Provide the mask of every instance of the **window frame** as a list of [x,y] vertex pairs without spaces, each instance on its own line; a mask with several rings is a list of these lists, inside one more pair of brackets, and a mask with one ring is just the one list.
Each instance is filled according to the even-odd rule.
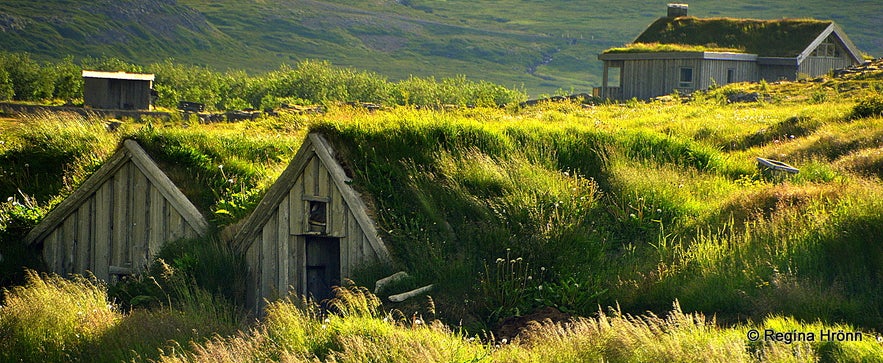
[[678,88],[687,88],[691,89],[694,88],[695,76],[693,67],[682,66],[679,70],[679,77]]

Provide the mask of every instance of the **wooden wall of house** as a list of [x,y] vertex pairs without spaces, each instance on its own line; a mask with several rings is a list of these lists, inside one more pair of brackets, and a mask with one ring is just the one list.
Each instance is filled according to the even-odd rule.
[[763,65],[759,67],[759,78],[769,82],[773,82],[783,80],[796,80],[797,68],[796,66],[779,65]]
[[697,74],[699,76],[698,89],[706,90],[714,84],[721,85],[728,84],[727,80],[728,70],[733,70],[734,76],[733,83],[742,82],[758,82],[758,71],[756,62],[752,61],[720,60],[707,59],[702,61],[702,67]]
[[137,166],[131,160],[124,164],[73,212],[66,216],[61,223],[42,239],[44,259],[51,271],[61,274],[92,272],[96,277],[110,281],[114,272],[118,273],[126,270],[137,271],[143,268],[167,241],[196,237],[197,233]]
[[84,79],[84,104],[93,108],[106,109],[117,109],[146,110],[150,108],[151,86],[151,82],[144,80],[128,80],[97,78],[88,77]]
[[[263,306],[263,299],[272,299],[284,296],[291,290],[302,294],[305,290],[305,239],[310,235],[318,235],[340,239],[340,276],[345,277],[350,276],[354,267],[366,262],[378,261],[379,257],[375,252],[353,213],[346,204],[342,194],[333,181],[328,171],[316,155],[312,153],[302,174],[297,177],[292,187],[276,208],[269,220],[263,225],[261,233],[253,238],[246,251],[246,259],[251,270],[248,297],[249,305],[255,307]],[[309,205],[311,201],[327,201],[327,221],[325,234],[311,233],[308,223]]]
[[[735,73],[735,82],[754,81],[758,80],[756,63],[752,61],[697,59],[662,59],[628,60],[623,62],[622,67],[621,87],[622,99],[647,99],[671,93],[676,90],[682,93],[690,93],[696,90],[703,90],[709,88],[712,84],[712,77],[717,85],[726,84],[728,69],[733,69]],[[680,70],[685,67],[693,68],[693,87],[680,87]]]
[[809,56],[801,63],[797,71],[798,75],[807,75],[811,77],[817,77],[827,74],[830,70],[845,68],[853,65],[853,62],[845,52],[841,51],[841,57],[825,57]]

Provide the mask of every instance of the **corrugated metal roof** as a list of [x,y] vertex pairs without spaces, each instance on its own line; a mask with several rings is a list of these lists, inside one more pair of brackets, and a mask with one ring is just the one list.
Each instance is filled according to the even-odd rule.
[[121,72],[113,72],[91,71],[84,70],[81,75],[85,78],[97,78],[110,79],[131,80],[150,81],[154,81],[156,75],[152,74],[144,74]]
[[664,17],[654,22],[640,35],[635,39],[634,43],[680,44],[716,48],[732,48],[763,57],[797,57],[824,31],[834,22],[811,19],[789,19],[767,20],[724,18]]

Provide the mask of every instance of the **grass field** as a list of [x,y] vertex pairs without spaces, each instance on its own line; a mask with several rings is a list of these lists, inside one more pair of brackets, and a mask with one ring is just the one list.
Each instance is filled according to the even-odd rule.
[[[274,360],[383,361],[436,361],[873,361],[883,356],[876,334],[883,329],[883,248],[877,238],[883,231],[883,122],[879,83],[872,74],[851,78],[802,83],[731,85],[679,101],[593,105],[550,103],[524,108],[471,108],[432,110],[398,107],[375,112],[340,105],[318,115],[286,115],[247,122],[203,125],[186,120],[127,122],[115,132],[107,132],[101,119],[66,115],[37,115],[5,126],[0,138],[0,247],[4,256],[36,254],[18,245],[22,235],[50,208],[97,168],[123,138],[135,138],[162,162],[176,163],[186,174],[195,175],[190,196],[218,229],[245,216],[285,166],[307,132],[322,132],[335,146],[352,173],[354,187],[364,195],[398,269],[414,276],[402,285],[437,284],[430,297],[398,306],[354,286],[339,291],[336,314],[324,315],[295,298],[274,303],[260,321],[248,320],[236,309],[236,297],[211,294],[237,282],[221,273],[235,268],[237,258],[224,249],[210,248],[210,240],[189,242],[164,252],[165,261],[129,285],[105,287],[85,279],[66,280],[22,271],[3,259],[6,289],[0,315],[3,353],[19,357],[48,357],[60,361],[90,356],[98,360],[233,361]],[[580,317],[569,325],[544,324],[510,343],[488,338],[504,317],[527,314],[544,305]],[[815,334],[813,341],[750,341],[749,330]],[[757,169],[757,156],[781,160],[801,169],[797,175],[781,175]],[[768,102],[727,104],[727,93],[755,91],[770,95]],[[388,268],[367,266],[351,278],[359,285],[370,287]],[[862,341],[820,341],[822,331],[861,333]]]

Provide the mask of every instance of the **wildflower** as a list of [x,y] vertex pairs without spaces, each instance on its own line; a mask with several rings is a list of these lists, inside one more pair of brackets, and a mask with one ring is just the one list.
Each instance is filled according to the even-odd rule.
[[632,212],[629,216],[630,218],[635,219],[636,217],[637,216],[633,213]]
[[657,213],[661,213],[663,211],[659,208],[657,208],[656,211]]
[[508,343],[508,339],[504,338],[501,340],[502,344],[506,344]]
[[423,323],[423,321],[419,318],[414,321],[415,326],[416,325],[422,325]]
[[233,182],[235,181],[231,178],[232,179],[228,179],[227,182],[231,184],[235,183]]
[[543,286],[541,285],[539,285],[537,286],[538,290],[542,290],[543,288]]
[[532,280],[532,276],[530,274],[528,277],[527,275],[527,280]]
[[223,169],[224,166],[221,164],[219,165],[218,166],[219,169]]
[[12,202],[14,199],[15,198],[11,196],[7,198],[7,202]]
[[540,270],[541,268],[541,271],[545,271],[545,267],[541,266]]

